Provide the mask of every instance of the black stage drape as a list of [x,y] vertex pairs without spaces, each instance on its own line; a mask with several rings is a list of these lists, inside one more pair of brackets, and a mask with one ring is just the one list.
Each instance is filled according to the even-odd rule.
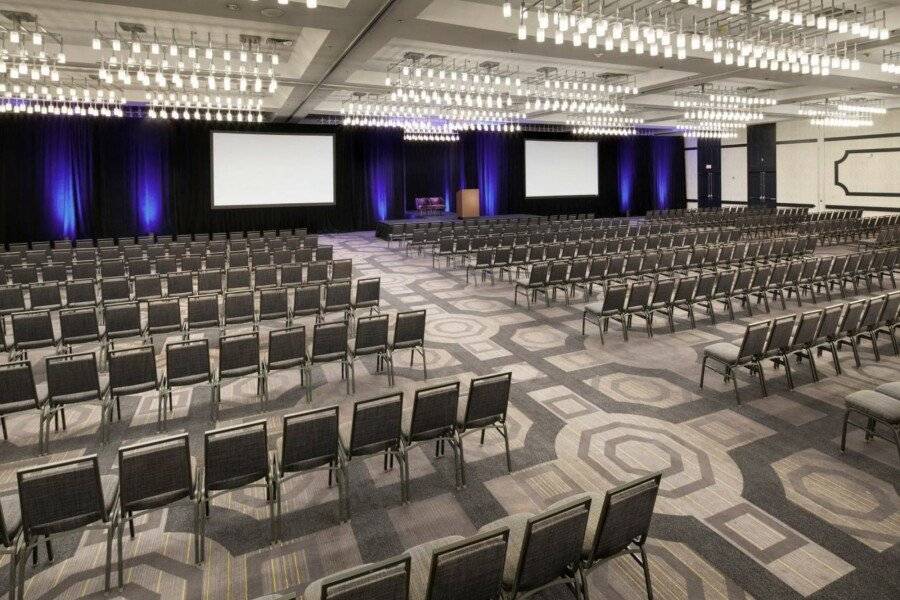
[[[151,233],[180,233],[305,227],[314,232],[372,229],[379,220],[404,218],[419,196],[443,196],[448,211],[455,211],[455,191],[469,187],[481,189],[482,215],[518,213],[547,214],[591,211],[601,216],[636,215],[652,208],[673,208],[685,206],[683,138],[666,137],[603,138],[599,140],[599,195],[579,198],[524,198],[524,138],[575,139],[566,133],[503,134],[466,131],[458,143],[403,142],[400,130],[349,128],[325,125],[239,124],[129,119],[99,119],[17,115],[0,118],[0,233],[3,241],[88,237],[112,237]],[[210,135],[213,130],[260,132],[330,133],[335,135],[336,169],[336,205],[295,208],[211,209]]]

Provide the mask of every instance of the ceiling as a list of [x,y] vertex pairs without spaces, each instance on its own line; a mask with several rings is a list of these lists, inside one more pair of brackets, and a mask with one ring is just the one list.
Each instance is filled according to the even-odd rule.
[[[318,8],[308,10],[304,0],[282,5],[273,0],[35,0],[18,2],[0,2],[0,9],[33,12],[47,31],[61,34],[68,58],[66,68],[74,73],[96,73],[98,55],[90,49],[96,23],[103,33],[111,34],[116,22],[137,22],[157,31],[160,39],[171,39],[172,29],[183,44],[191,37],[237,40],[242,33],[280,40],[275,47],[281,60],[278,70],[279,86],[275,94],[266,98],[264,106],[279,122],[338,113],[342,103],[353,92],[383,93],[389,91],[384,85],[387,66],[410,51],[440,55],[456,60],[492,60],[529,72],[546,65],[565,70],[633,75],[641,94],[628,99],[631,107],[649,124],[674,125],[681,113],[671,105],[676,92],[695,85],[718,83],[734,87],[752,87],[778,99],[779,105],[766,112],[769,120],[793,118],[799,109],[797,102],[847,95],[883,99],[887,108],[900,108],[900,76],[881,73],[880,65],[883,49],[900,50],[900,1],[858,0],[854,3],[885,12],[890,39],[863,43],[862,68],[857,72],[842,72],[823,77],[745,69],[713,62],[689,53],[686,61],[628,54],[548,43],[538,44],[532,36],[521,42],[516,37],[516,19],[503,19],[499,0],[318,0]],[[560,113],[540,113],[533,119],[550,123],[563,123],[567,115]],[[129,100],[142,101],[145,93],[136,86],[125,90]],[[10,22],[0,16],[0,27]],[[667,5],[671,0],[656,0]]]

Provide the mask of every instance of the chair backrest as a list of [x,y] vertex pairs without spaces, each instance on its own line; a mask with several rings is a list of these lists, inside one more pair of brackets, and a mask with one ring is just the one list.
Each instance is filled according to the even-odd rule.
[[798,318],[798,322],[796,330],[790,343],[790,347],[801,347],[814,341],[824,313],[823,309],[810,311],[801,314]]
[[354,352],[359,353],[365,351],[382,351],[386,349],[388,344],[388,337],[389,315],[376,315],[378,316],[362,317],[357,320],[356,334],[354,346]]
[[715,289],[715,285],[717,278],[717,274],[713,272],[707,272],[700,274],[695,292],[695,298],[700,299],[705,299],[712,295]]
[[104,277],[101,281],[100,285],[101,289],[101,298],[103,302],[117,301],[124,300],[129,300],[131,292],[128,279],[124,277]]
[[493,423],[505,421],[508,407],[512,373],[508,372],[471,379],[463,426],[468,427],[482,427]]
[[662,278],[657,280],[653,292],[651,304],[656,304],[660,303],[667,304],[671,301],[675,287],[676,280],[672,278]]
[[399,444],[401,433],[403,392],[399,392],[372,399],[359,401],[354,404],[350,446],[348,450],[350,456],[370,454],[380,452],[388,448],[392,448]]
[[845,308],[845,304],[838,304],[827,307],[823,310],[823,315],[816,332],[815,337],[816,340],[825,339],[835,335],[843,314]]
[[222,272],[218,269],[207,269],[199,271],[198,276],[198,292],[220,292],[222,289]]
[[170,273],[166,275],[166,284],[168,296],[182,295],[189,295],[194,294],[193,273],[189,271],[184,272]]
[[310,263],[307,269],[307,280],[310,282],[318,282],[323,283],[328,280],[328,263],[323,261],[315,262]]
[[190,340],[166,344],[166,378],[168,386],[183,385],[188,385],[210,380],[209,343],[207,339]]
[[416,390],[412,410],[409,432],[410,440],[429,439],[446,434],[454,427],[458,408],[460,383],[456,382]]
[[0,314],[2,314],[25,310],[25,300],[24,291],[22,287],[18,285],[9,285],[0,287]]
[[842,334],[856,331],[859,327],[865,310],[869,301],[866,299],[862,299],[848,303],[838,328],[838,333]]
[[549,510],[528,519],[519,557],[516,580],[514,586],[515,592],[523,592],[541,587],[570,572],[571,567],[580,561],[591,503],[590,498],[583,498]]
[[660,485],[662,474],[656,473],[622,485],[607,491],[595,532],[588,532],[592,537],[590,560],[595,561],[613,556],[626,549],[636,540],[642,544],[647,537]]
[[788,348],[790,344],[794,327],[797,319],[797,314],[791,314],[778,317],[773,320],[770,335],[766,347],[766,351],[775,351],[784,350]]
[[260,291],[260,306],[259,315],[260,319],[286,318],[288,314],[288,297],[286,288],[278,288],[274,289],[269,289]]
[[282,471],[294,471],[314,468],[334,461],[338,453],[339,437],[339,408],[334,406],[285,415],[282,420],[282,439],[280,460]]
[[624,310],[628,289],[628,284],[612,284],[607,286],[604,295],[602,309],[604,312],[612,310]]
[[254,482],[267,476],[269,464],[267,437],[267,424],[265,419],[204,432],[204,489],[209,490],[235,489]]
[[96,358],[93,352],[83,353],[59,356],[53,356],[45,358],[48,393],[48,399],[53,403],[75,402],[100,399],[101,391]]
[[341,310],[350,306],[351,294],[351,281],[329,282],[325,287],[325,300],[324,311],[335,310]]
[[567,261],[555,261],[550,264],[549,274],[547,280],[548,283],[565,283],[568,274],[569,264]]
[[887,324],[892,324],[897,321],[898,313],[900,313],[900,290],[895,290],[886,294],[886,301],[880,321]]
[[528,284],[533,285],[542,284],[546,282],[549,268],[549,263],[545,262],[540,262],[532,265],[529,275],[529,279]]
[[401,556],[378,563],[369,564],[335,574],[323,580],[319,598],[311,598],[308,600],[407,600],[409,592],[410,570],[410,556]]
[[286,286],[303,284],[303,266],[299,263],[292,263],[290,264],[285,264],[281,266],[281,285]]
[[251,278],[250,269],[247,267],[234,267],[226,270],[226,290],[235,290],[249,288],[251,287]]
[[110,351],[109,356],[109,383],[111,395],[123,395],[140,390],[153,389],[158,386],[158,381],[155,348],[151,345],[145,345],[141,347]]
[[107,521],[109,516],[106,511],[97,454],[77,458],[19,470],[17,476],[23,530],[29,538],[77,529],[98,521]]
[[147,328],[150,333],[165,331],[176,331],[181,329],[182,324],[180,300],[176,299],[162,299],[148,302],[147,306],[148,326]]
[[158,298],[162,296],[162,291],[161,278],[157,273],[153,275],[141,275],[133,278],[134,291],[136,299],[141,299]]
[[93,307],[67,309],[59,311],[59,318],[62,344],[71,344],[100,339],[100,332],[97,317],[97,313]]
[[268,361],[267,365],[269,369],[278,369],[296,366],[306,360],[306,344],[305,327],[301,325],[278,329],[269,331],[268,354]]
[[394,332],[393,345],[394,348],[410,347],[424,344],[426,317],[426,311],[425,309],[397,313]]
[[29,346],[33,347],[48,346],[54,343],[54,336],[50,311],[49,310],[16,313],[12,314],[12,326],[14,345],[25,347]]
[[226,293],[224,299],[224,317],[226,323],[237,322],[244,320],[252,320],[255,313],[255,296],[254,292],[247,290],[248,291],[232,292]]
[[0,412],[4,413],[20,407],[23,409],[33,407],[38,409],[40,401],[37,391],[30,361],[20,361],[0,364]]
[[880,320],[886,300],[886,296],[882,295],[870,299],[865,311],[860,321],[859,327],[863,329],[869,329],[880,324]]
[[219,321],[219,311],[218,296],[214,294],[207,294],[188,298],[188,325],[191,327],[201,327],[218,325]]
[[630,291],[627,303],[629,308],[642,308],[648,305],[653,281],[649,280],[640,280],[633,282],[630,286]]
[[258,372],[260,367],[260,358],[259,337],[257,332],[219,337],[219,377],[226,377],[240,376]]
[[321,284],[311,284],[296,287],[294,293],[293,313],[296,315],[313,314],[317,313],[321,308]]
[[132,444],[118,448],[119,496],[122,512],[157,508],[170,504],[183,498],[192,497],[194,492],[188,432],[156,440]]
[[719,271],[716,280],[715,291],[717,295],[725,295],[730,294],[737,276],[737,270],[728,270],[726,271]]
[[675,295],[673,299],[674,302],[686,302],[691,300],[694,296],[698,280],[697,276],[693,275],[692,276],[682,277],[678,280]]
[[770,320],[748,324],[739,350],[738,361],[744,361],[749,360],[760,355],[765,351],[770,329],[772,324]]
[[339,321],[338,322],[324,323],[316,324],[314,328],[312,352],[310,357],[313,362],[334,360],[345,357],[348,349],[347,340],[348,326],[346,321]]
[[426,596],[425,600],[441,600],[455,598],[470,600],[493,600],[500,597],[509,533],[507,527],[498,530],[486,532],[458,542],[443,546],[432,553]]
[[[352,259],[340,259],[332,262],[332,280],[349,280],[352,275]],[[322,247],[317,250],[321,251]]]
[[365,307],[378,306],[380,299],[380,277],[374,277],[357,280],[354,300],[353,305],[356,307]]

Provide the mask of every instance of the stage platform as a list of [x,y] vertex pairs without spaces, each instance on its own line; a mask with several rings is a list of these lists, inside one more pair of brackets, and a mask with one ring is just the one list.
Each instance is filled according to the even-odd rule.
[[[462,219],[455,213],[444,213],[440,215],[436,215],[379,221],[376,225],[376,236],[383,239],[387,239],[388,233],[396,226],[406,224],[412,224],[420,226],[424,224],[449,223],[460,222]],[[548,217],[541,217],[537,215],[523,214],[507,214],[487,217],[468,217],[464,219],[467,222],[482,222],[486,223],[499,220],[507,220],[517,218],[526,218],[545,219]]]

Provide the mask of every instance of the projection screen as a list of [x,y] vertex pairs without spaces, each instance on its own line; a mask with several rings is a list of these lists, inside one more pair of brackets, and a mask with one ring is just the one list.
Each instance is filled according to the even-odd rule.
[[254,208],[278,206],[293,207],[334,204],[334,178],[335,174],[334,139],[333,135],[306,135],[212,132],[212,208]]
[[598,147],[596,142],[525,140],[526,197],[598,196]]

